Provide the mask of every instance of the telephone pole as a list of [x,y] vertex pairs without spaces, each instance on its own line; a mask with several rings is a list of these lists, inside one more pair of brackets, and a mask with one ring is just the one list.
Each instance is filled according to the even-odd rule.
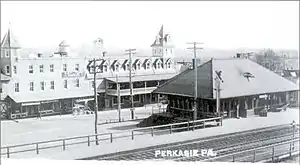
[[96,145],[99,145],[98,138],[97,134],[98,134],[97,130],[98,120],[98,105],[97,92],[97,88],[96,77],[98,72],[96,70],[96,61],[100,61],[103,59],[97,59],[93,58],[95,59],[89,61],[89,63],[87,67],[88,71],[93,74],[93,78],[94,82],[93,80],[94,96],[94,100],[95,106],[94,104],[95,111],[94,109],[95,115],[95,120],[94,124],[96,125],[94,125],[95,133]]
[[131,119],[134,120],[134,112],[133,97],[133,91],[132,76],[132,54],[135,54],[136,49],[127,49],[129,50],[125,50],[126,54],[130,55],[129,56],[129,76],[130,92],[130,103]]
[[96,145],[99,145],[98,138],[97,133],[98,135],[97,129],[98,121],[97,123],[98,119],[98,107],[97,92],[96,77],[97,72],[96,71],[96,59],[93,59],[93,70],[94,86],[94,94],[95,110],[95,125]]
[[194,107],[193,116],[193,120],[197,120],[197,109],[198,111],[197,104],[197,99],[198,95],[197,86],[198,88],[197,75],[197,50],[204,49],[201,47],[197,47],[197,44],[204,44],[202,43],[193,42],[189,43],[186,44],[193,44],[193,47],[187,48],[188,49],[192,49],[194,52],[194,67],[193,65],[194,73],[194,91],[195,89],[194,94],[194,105],[193,109]]

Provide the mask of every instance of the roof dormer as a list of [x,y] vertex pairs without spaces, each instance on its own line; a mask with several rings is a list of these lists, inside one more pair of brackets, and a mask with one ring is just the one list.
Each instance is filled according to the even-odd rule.
[[140,70],[141,68],[141,63],[140,59],[136,59],[133,64],[135,70]]
[[160,69],[164,66],[161,64],[163,64],[162,60],[158,58],[158,59],[155,60],[153,64],[155,68],[156,69]]
[[127,59],[123,62],[122,67],[124,70],[124,71],[129,70],[129,60]]
[[145,59],[143,63],[143,67],[147,70],[151,68],[151,66],[150,59]]
[[171,58],[168,58],[165,63],[166,67],[166,69],[171,68],[172,61]]
[[111,67],[113,70],[114,71],[119,72],[120,68],[121,68],[121,64],[120,64],[119,60],[114,60],[111,66]]

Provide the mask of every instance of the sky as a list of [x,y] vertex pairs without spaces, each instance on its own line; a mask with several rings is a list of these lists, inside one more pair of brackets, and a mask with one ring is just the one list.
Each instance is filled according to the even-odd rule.
[[195,41],[204,43],[203,47],[223,49],[250,48],[299,49],[299,2],[282,2],[278,1],[268,2],[250,1],[246,2],[238,1],[224,2],[186,1],[167,1],[163,2],[155,1],[134,1],[124,2],[92,1],[88,2],[80,1],[61,2],[57,1],[41,2],[17,2],[1,1],[1,40],[6,32],[10,21],[14,33],[17,37],[22,47],[30,48],[43,47],[57,47],[60,42],[66,39],[72,47],[79,47],[83,44],[92,44],[93,40],[99,37],[104,40],[104,47],[111,49],[146,48],[150,48],[163,23],[164,29],[171,34],[173,41],[177,48],[185,48],[189,46],[185,43]]

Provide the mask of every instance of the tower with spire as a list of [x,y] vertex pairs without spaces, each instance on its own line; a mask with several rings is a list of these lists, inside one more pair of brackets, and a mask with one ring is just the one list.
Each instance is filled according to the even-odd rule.
[[165,32],[164,30],[164,26],[162,25],[160,30],[155,40],[151,46],[152,48],[152,54],[154,57],[171,58],[173,57],[174,51],[174,46],[171,39],[171,35]]
[[19,55],[19,51],[21,47],[18,41],[12,32],[11,23],[9,23],[9,27],[7,32],[4,37],[1,43],[1,53],[0,68],[1,74],[6,74],[4,75],[11,76],[12,74],[12,66],[15,64],[13,64],[16,60],[13,59],[17,59]]

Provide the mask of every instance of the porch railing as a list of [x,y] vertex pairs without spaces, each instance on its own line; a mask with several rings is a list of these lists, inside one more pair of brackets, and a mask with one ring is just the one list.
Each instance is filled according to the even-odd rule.
[[[134,129],[120,132],[108,133],[90,135],[59,139],[46,141],[42,141],[38,142],[16,145],[1,147],[1,155],[6,155],[7,158],[10,158],[12,154],[27,152],[35,152],[36,154],[40,154],[41,150],[53,148],[61,148],[63,151],[67,149],[67,146],[74,145],[83,144],[87,144],[87,146],[91,146],[91,143],[97,141],[94,139],[98,139],[98,141],[106,141],[112,143],[117,139],[124,138],[130,138],[133,140],[138,136],[144,135],[151,134],[152,138],[156,133],[163,134],[171,134],[175,132],[182,131],[193,131],[198,128],[204,128],[208,125],[213,125],[222,126],[222,117],[213,118],[184,122],[176,123],[164,125],[148,127]],[[119,137],[118,134],[122,134]]]

